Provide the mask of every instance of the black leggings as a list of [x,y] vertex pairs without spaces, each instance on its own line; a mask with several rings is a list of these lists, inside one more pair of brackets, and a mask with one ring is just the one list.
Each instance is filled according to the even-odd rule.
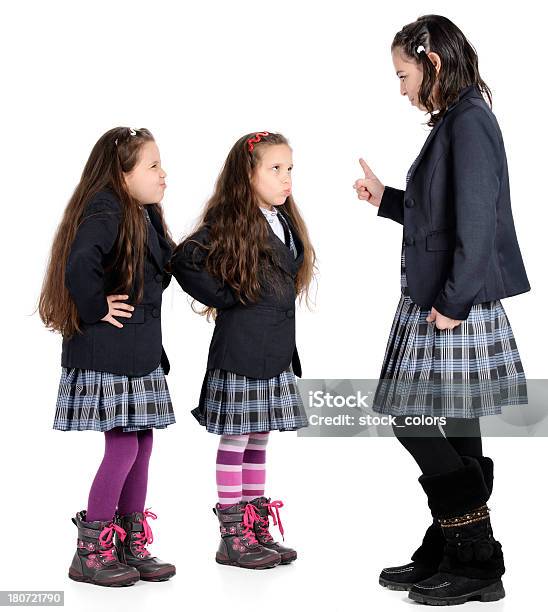
[[[405,425],[405,416],[397,416],[393,430],[397,438],[413,457],[419,466],[423,474],[443,473],[455,470],[463,466],[461,456],[482,456],[482,442],[479,418],[468,419],[462,418],[447,418],[444,426],[433,424]],[[439,427],[443,427],[443,431]]]

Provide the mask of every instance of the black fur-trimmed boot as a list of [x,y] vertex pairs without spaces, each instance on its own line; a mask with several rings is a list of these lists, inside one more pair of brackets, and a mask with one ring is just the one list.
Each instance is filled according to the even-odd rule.
[[412,561],[407,564],[398,566],[383,568],[379,577],[379,584],[389,589],[403,591],[408,590],[412,587],[414,583],[419,582],[435,574],[442,558],[445,541],[440,526],[434,521],[428,528],[424,536],[420,547],[415,551],[411,557]]
[[125,539],[125,533],[114,521],[86,521],[86,511],[82,510],[71,519],[78,529],[77,548],[70,567],[68,575],[72,580],[110,587],[119,586],[129,586],[135,584],[139,579],[139,573],[136,569],[118,561],[116,549],[114,543],[114,532],[118,534],[121,539]]
[[282,561],[279,553],[259,544],[254,534],[254,524],[259,518],[255,506],[246,502],[240,502],[222,510],[218,502],[213,510],[219,521],[220,525],[221,541],[216,556],[217,563],[251,569],[263,569],[275,567]]
[[[428,528],[421,544],[411,557],[411,562],[404,565],[384,568],[379,577],[379,584],[392,590],[409,590],[414,584],[422,581],[437,573],[439,565],[442,560],[446,541],[438,521],[435,518]],[[481,456],[474,458],[479,462],[487,489],[490,497],[493,487],[493,463],[490,458]]]
[[279,510],[284,504],[279,500],[272,501],[268,498],[262,496],[253,499],[249,503],[253,504],[257,510],[258,518],[254,524],[254,531],[259,544],[263,546],[279,553],[281,557],[281,564],[289,564],[297,558],[297,552],[293,549],[285,546],[275,541],[269,530],[269,517],[271,516],[273,520],[273,524],[278,526],[281,535],[284,536],[284,531],[279,514]]
[[418,478],[428,497],[429,505],[441,528],[445,541],[443,557],[436,573],[430,577],[413,585],[409,591],[409,598],[419,603],[435,605],[455,605],[475,600],[484,601],[496,601],[506,596],[501,578],[505,570],[501,544],[494,539],[486,503],[489,493],[480,464],[476,458],[463,457],[464,467],[448,473],[423,476]]
[[127,535],[124,539],[120,538],[115,539],[120,561],[134,568],[139,572],[141,580],[157,582],[169,580],[176,573],[176,569],[173,564],[165,562],[154,556],[145,547],[153,542],[152,531],[148,523],[147,518],[157,519],[157,515],[147,509],[143,512],[136,512],[125,515],[116,515],[116,521]]

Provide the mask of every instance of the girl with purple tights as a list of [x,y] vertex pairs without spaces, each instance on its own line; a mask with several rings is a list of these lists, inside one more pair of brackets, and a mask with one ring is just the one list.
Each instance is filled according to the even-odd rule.
[[53,428],[64,431],[91,430],[105,432],[105,453],[90,490],[87,509],[78,512],[72,520],[78,529],[77,547],[69,571],[70,579],[105,586],[133,585],[137,580],[164,581],[175,575],[175,566],[152,556],[146,548],[153,540],[148,519],[158,518],[145,505],[149,461],[153,444],[153,428],[164,428],[176,421],[165,377],[169,370],[169,363],[162,347],[161,330],[161,311],[162,293],[171,280],[166,268],[174,245],[164,221],[161,203],[166,185],[158,148],[149,130],[120,127],[107,131],[94,146],[79,182],[66,208],[55,237],[39,303],[39,314],[48,328],[62,334],[62,371]]

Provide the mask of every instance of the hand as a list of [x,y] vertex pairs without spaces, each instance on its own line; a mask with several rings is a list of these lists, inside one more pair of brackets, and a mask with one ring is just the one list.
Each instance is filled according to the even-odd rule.
[[433,306],[430,312],[426,319],[427,322],[434,322],[437,328],[441,330],[452,330],[456,327],[461,324],[461,320],[452,319],[443,315],[437,311]]
[[127,295],[108,295],[107,300],[109,308],[109,312],[101,320],[109,323],[119,328],[123,328],[122,324],[114,318],[114,316],[128,318],[132,317],[131,311],[135,310],[133,306],[125,303],[121,300],[126,300],[130,297]]
[[364,160],[360,157],[359,162],[364,172],[365,178],[356,180],[353,186],[357,193],[358,198],[361,200],[365,200],[377,207],[379,206],[384,192],[384,186],[371,170]]

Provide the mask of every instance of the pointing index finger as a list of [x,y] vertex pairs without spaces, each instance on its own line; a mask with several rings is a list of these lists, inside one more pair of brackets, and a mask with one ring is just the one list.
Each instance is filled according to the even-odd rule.
[[359,162],[364,172],[365,177],[368,178],[372,178],[375,176],[363,158],[359,158]]

